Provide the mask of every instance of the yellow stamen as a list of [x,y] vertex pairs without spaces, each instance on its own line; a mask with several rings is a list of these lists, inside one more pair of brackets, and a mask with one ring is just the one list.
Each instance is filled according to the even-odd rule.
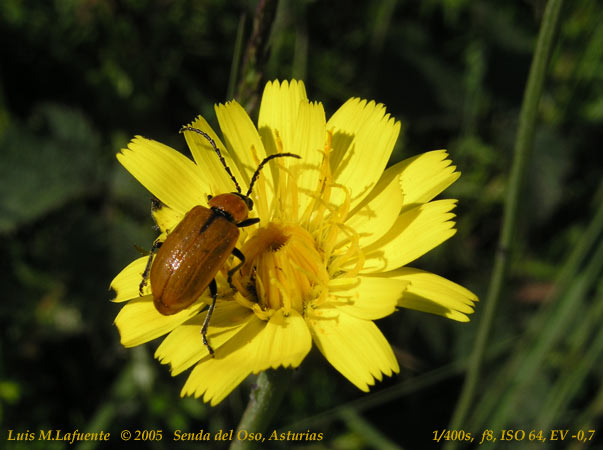
[[242,251],[246,256],[245,264],[232,280],[248,298],[253,298],[255,293],[255,301],[262,310],[277,310],[283,308],[287,312],[293,309],[303,314],[305,303],[314,299],[327,287],[329,278],[324,261],[316,247],[313,237],[304,229],[296,225],[286,225],[270,222],[264,227],[259,228],[242,247]]

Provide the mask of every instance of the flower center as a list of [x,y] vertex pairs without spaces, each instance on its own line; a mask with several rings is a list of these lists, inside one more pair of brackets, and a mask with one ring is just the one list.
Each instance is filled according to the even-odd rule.
[[[267,188],[263,177],[259,177],[256,187],[258,215],[264,225],[248,236],[244,235],[241,251],[245,256],[245,264],[234,274],[232,282],[237,291],[233,297],[241,304],[251,309],[261,320],[268,320],[273,312],[282,308],[286,314],[293,309],[305,316],[329,298],[329,287],[342,278],[355,277],[363,267],[364,258],[358,244],[358,233],[345,224],[350,208],[351,191],[348,187],[333,182],[330,164],[330,155],[332,148],[332,134],[329,130],[324,147],[322,160],[318,165],[308,168],[299,165],[290,170],[280,164],[274,167],[278,180],[275,187],[275,195],[271,205],[265,202]],[[298,188],[298,181],[304,170],[310,170],[317,184]],[[332,193],[335,189],[344,192],[343,199],[332,201]],[[276,142],[279,152],[283,150],[280,134],[276,133]],[[299,207],[302,196],[311,200],[303,207]],[[350,261],[355,264],[350,270]]]
[[245,263],[235,277],[233,281],[244,297],[250,299],[255,298],[262,310],[284,308],[286,313],[292,309],[304,314],[306,303],[319,296],[321,291],[325,290],[329,279],[323,259],[311,235],[300,226],[270,222],[266,225],[258,229],[244,244],[241,250],[246,257]]

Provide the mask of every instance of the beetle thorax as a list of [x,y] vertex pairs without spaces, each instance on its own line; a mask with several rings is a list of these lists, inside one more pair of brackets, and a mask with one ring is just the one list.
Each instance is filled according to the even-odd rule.
[[208,203],[211,208],[216,208],[229,214],[233,219],[236,224],[248,218],[249,209],[244,199],[239,195],[235,193],[227,193],[225,194],[221,194],[211,198]]

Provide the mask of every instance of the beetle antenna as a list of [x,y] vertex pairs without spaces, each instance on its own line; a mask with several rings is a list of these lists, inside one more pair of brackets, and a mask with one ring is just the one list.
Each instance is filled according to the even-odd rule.
[[201,135],[208,140],[217,154],[222,164],[234,183],[236,187],[238,193],[241,194],[241,189],[238,183],[231,170],[227,164],[225,160],[213,139],[206,133],[199,129],[189,126],[183,126],[179,132],[181,133],[185,131],[190,131],[195,132]]
[[260,163],[253,176],[251,180],[249,188],[245,197],[249,197],[251,195],[252,189],[259,176],[260,171],[264,166],[268,162],[273,159],[280,157],[292,157],[300,159],[302,158],[299,155],[291,153],[277,153],[267,157]]

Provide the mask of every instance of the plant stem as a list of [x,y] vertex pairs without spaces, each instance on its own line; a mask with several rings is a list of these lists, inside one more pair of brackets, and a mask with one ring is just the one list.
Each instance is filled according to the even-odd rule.
[[260,85],[264,72],[264,66],[267,60],[268,54],[268,40],[276,14],[278,0],[259,0],[257,6],[253,21],[251,35],[245,53],[238,85],[236,98],[239,102],[248,112],[256,110],[258,104]]
[[235,40],[235,45],[233,53],[233,56],[227,91],[226,99],[229,100],[233,98],[235,93],[235,87],[237,82],[237,78],[239,73],[239,64],[241,60],[242,56],[243,40],[244,36],[245,24],[245,16],[243,13],[240,17]]
[[[254,448],[259,443],[257,441],[238,439],[237,437],[248,435],[251,433],[264,433],[278,409],[280,403],[293,374],[293,370],[280,368],[280,369],[261,372],[258,376],[255,387],[250,394],[250,401],[242,417],[231,445],[230,450],[238,450]],[[264,437],[269,438],[266,434]]]
[[[466,418],[468,411],[474,399],[480,375],[482,362],[490,330],[509,268],[509,256],[517,226],[520,195],[522,190],[527,164],[532,146],[535,125],[547,67],[559,20],[559,15],[563,0],[549,0],[547,4],[539,33],[521,109],[518,132],[515,141],[513,166],[510,174],[509,187],[505,201],[503,223],[491,281],[484,307],[484,311],[471,357],[464,385],[451,420],[450,429],[461,429]],[[454,448],[455,444],[450,442],[445,448]]]

